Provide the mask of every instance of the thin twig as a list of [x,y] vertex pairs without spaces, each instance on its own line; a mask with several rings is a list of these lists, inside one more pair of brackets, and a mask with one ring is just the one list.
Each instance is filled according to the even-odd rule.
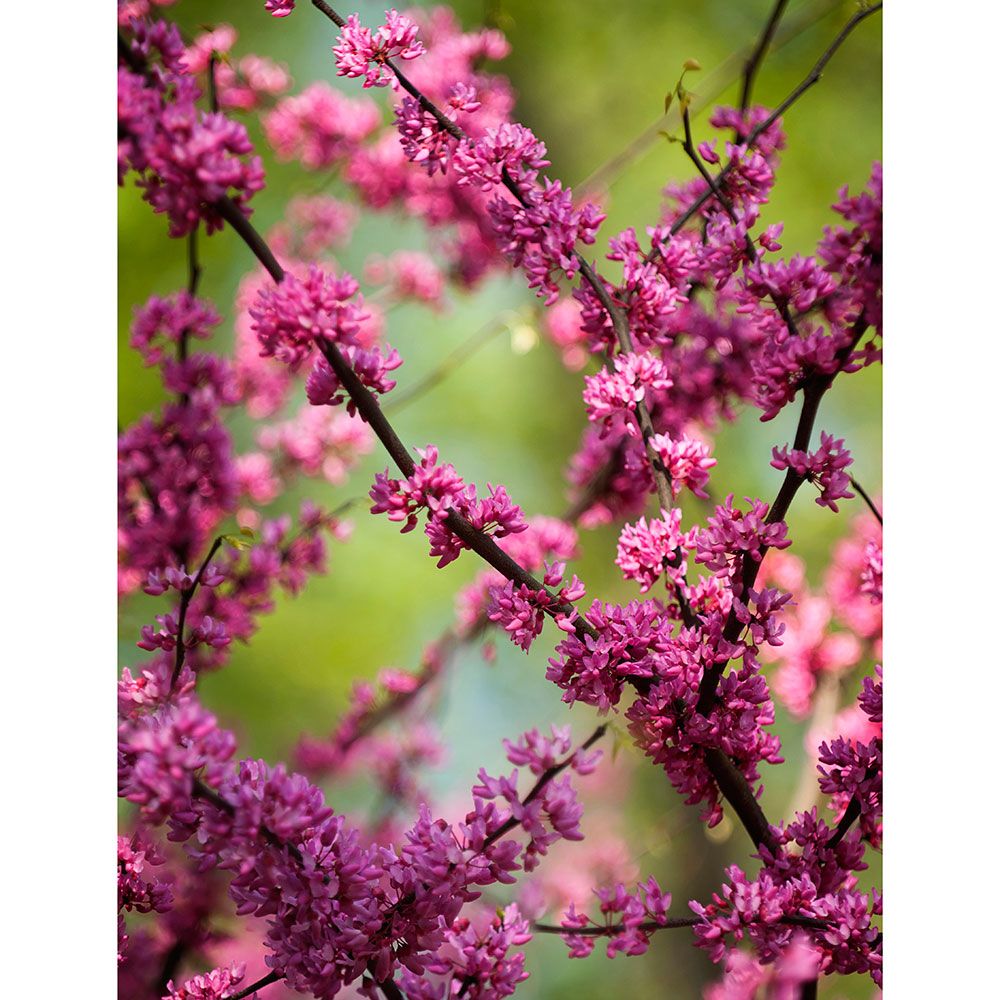
[[744,71],[740,102],[740,111],[745,114],[749,106],[755,78],[776,31],[787,4],[788,0],[777,0],[769,19],[752,53],[745,66]]
[[[807,75],[764,121],[759,124],[749,133],[744,144],[748,149],[752,148],[757,139],[781,117],[801,96],[820,80],[823,71],[830,60],[854,29],[864,20],[882,9],[882,2],[855,12],[833,41],[821,55]],[[706,202],[715,195],[710,187],[680,215],[671,226],[669,233],[673,236],[690,221]],[[715,177],[716,186],[720,184],[736,166],[737,158],[733,157]],[[661,251],[654,246],[644,259],[648,262],[656,259]]]
[[[663,132],[677,125],[676,108],[675,104],[642,131],[621,151],[594,169],[577,187],[581,193],[607,190],[630,165],[660,141]],[[692,107],[696,114],[718,99],[743,70],[752,48],[748,45],[734,52],[707,74],[696,95],[692,95]],[[827,0],[802,14],[799,18],[779,29],[771,51],[777,51],[815,26],[840,7],[840,0]]]
[[[533,787],[522,801],[522,807],[526,807],[538,797],[549,783],[564,770],[571,765],[578,754],[588,749],[605,735],[607,728],[607,724],[601,724],[595,730],[581,745],[562,761],[546,769],[539,777]],[[484,852],[497,841],[520,825],[520,821],[512,815],[505,823],[485,839],[481,850]]]
[[[716,198],[735,225],[740,221],[731,202],[721,189],[716,180],[704,164],[694,144],[690,118],[690,111],[686,101],[682,101],[683,107],[682,117],[685,136],[683,144],[683,149],[694,164]],[[789,309],[787,301],[783,300],[774,292],[770,292],[769,296],[793,337],[799,337],[798,329]],[[757,263],[759,255],[749,232],[744,232],[744,244],[747,256],[752,263]]]
[[227,1000],[244,1000],[258,990],[284,979],[284,975],[274,970],[273,970],[254,983],[237,993],[227,997]]
[[883,523],[883,518],[881,513],[872,499],[869,495],[855,478],[853,476],[849,477],[851,485],[859,494],[881,526]]
[[185,622],[189,605],[202,579],[208,565],[222,544],[223,538],[219,535],[214,540],[208,552],[199,568],[191,586],[181,592],[178,616],[175,663],[170,686],[172,692],[180,675],[186,655],[186,648],[184,638]]

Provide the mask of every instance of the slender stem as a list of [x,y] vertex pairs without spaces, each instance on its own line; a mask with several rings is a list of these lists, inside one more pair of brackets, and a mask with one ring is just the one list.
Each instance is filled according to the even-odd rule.
[[[569,766],[580,752],[588,749],[606,734],[607,724],[602,724],[572,753],[562,761],[550,767],[541,774],[533,787],[522,801],[522,806],[527,806],[536,799],[550,782]],[[520,821],[512,815],[505,823],[484,840],[482,850],[484,852],[500,839],[520,825]]]
[[818,993],[818,978],[814,978],[803,983],[799,994],[800,1000],[816,1000]]
[[210,55],[207,69],[208,97],[210,109],[213,113],[219,113],[219,108],[215,69],[218,61],[217,53],[213,50]]
[[284,979],[284,975],[274,970],[273,970],[254,983],[237,993],[227,997],[227,1000],[244,1000],[258,990]]
[[[532,923],[532,930],[539,933],[579,936],[584,937],[599,937],[616,935],[626,930],[624,924],[602,925],[585,926],[580,928],[568,928],[557,925],[542,923]],[[644,932],[651,932],[664,929],[675,929],[692,927],[703,921],[699,917],[678,917],[667,919],[666,923],[659,923],[655,921],[648,921],[641,923],[634,929]]]
[[197,225],[190,233],[188,239],[188,268],[189,272],[188,289],[188,293],[192,296],[196,295],[202,274],[202,269],[199,261],[197,236],[198,232]]
[[[711,173],[705,166],[694,144],[690,119],[690,111],[686,101],[684,104],[682,117],[685,136],[683,148],[733,223],[738,223],[739,219],[731,202],[724,193]],[[796,324],[786,301],[771,291],[769,296],[793,337],[799,336]],[[749,232],[744,232],[744,243],[747,256],[752,263],[756,263],[759,255]]]
[[881,513],[872,499],[869,495],[855,478],[851,475],[850,480],[851,485],[861,497],[877,520],[881,526],[883,523],[883,518]]
[[171,680],[171,691],[174,688],[181,672],[186,655],[186,648],[184,640],[185,622],[189,605],[202,579],[208,565],[222,544],[222,536],[215,538],[196,575],[190,587],[181,592],[178,619],[177,637],[174,669]]
[[777,0],[767,23],[750,57],[745,64],[740,101],[740,109],[744,114],[749,106],[756,75],[771,43],[787,4],[788,0]]

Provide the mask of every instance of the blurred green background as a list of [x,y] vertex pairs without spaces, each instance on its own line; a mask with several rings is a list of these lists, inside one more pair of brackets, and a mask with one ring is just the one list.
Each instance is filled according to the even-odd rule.
[[[693,172],[681,148],[656,135],[664,101],[687,59],[698,59],[704,70],[687,76],[686,85],[698,98],[737,101],[740,63],[731,57],[758,36],[770,10],[771,0],[634,0],[610,5],[580,0],[460,2],[453,6],[466,29],[488,21],[506,32],[514,52],[498,69],[509,76],[518,96],[516,116],[546,142],[553,165],[548,172],[578,189],[645,132],[652,136],[639,154],[610,174],[603,239],[632,224],[641,231],[657,219],[663,185]],[[249,646],[237,648],[227,669],[202,678],[202,698],[241,738],[241,754],[282,759],[302,732],[325,733],[343,710],[351,683],[386,666],[416,667],[422,647],[451,623],[454,595],[481,568],[471,553],[437,571],[421,532],[400,536],[395,525],[356,507],[351,542],[330,547],[329,571],[296,599],[282,599]],[[559,513],[566,505],[563,471],[584,423],[580,376],[566,372],[546,341],[523,354],[502,334],[435,390],[400,412],[394,422],[404,441],[416,447],[433,441],[469,482],[502,482],[528,513]],[[841,186],[863,187],[881,150],[881,21],[877,14],[858,27],[818,83],[784,118],[788,141],[765,222],[784,221],[783,253],[812,253]],[[547,630],[528,656],[502,642],[496,664],[486,667],[475,648],[460,653],[438,721],[451,754],[429,781],[436,792],[466,794],[478,766],[503,767],[501,739],[531,727],[569,720],[581,736],[594,726],[590,708],[568,711],[543,675],[553,639]],[[738,830],[710,840],[655,766],[636,760],[629,806],[617,819],[643,870],[674,891],[676,909],[719,886],[725,863],[747,863],[747,838]],[[660,934],[645,958],[607,960],[601,947],[587,960],[570,962],[557,938],[529,945],[529,979],[517,992],[522,997],[600,997],[626,982],[633,997],[694,996],[718,974],[682,931]],[[132,308],[150,295],[170,293],[186,284],[186,242],[167,239],[165,225],[129,186],[120,193],[119,420],[125,426],[163,399],[156,376],[127,347]],[[299,89],[318,77],[354,93],[356,83],[337,80],[329,50],[334,34],[307,1],[280,23],[264,15],[262,2],[184,2],[165,11],[191,37],[203,26],[229,22],[240,30],[236,53],[259,52],[287,63]],[[536,300],[516,276],[493,280],[474,295],[456,295],[444,316],[407,305],[391,312],[385,337],[406,360],[397,375],[402,389],[433,369],[443,356],[504,309],[535,308]],[[757,79],[755,101],[775,105],[799,82],[856,7],[855,3],[791,2],[784,24],[794,28],[767,60]],[[845,438],[855,457],[855,474],[874,493],[881,489],[881,381],[878,367],[839,380],[824,401],[818,426]],[[780,477],[768,464],[772,445],[790,441],[793,413],[764,425],[750,412],[716,438],[715,491],[772,498]],[[804,490],[787,518],[794,548],[817,580],[858,501],[845,502],[839,517],[815,505]],[[254,262],[231,232],[201,241],[204,272],[201,290],[231,320],[234,289]],[[357,274],[370,254],[426,245],[419,225],[399,217],[365,215],[338,261]],[[584,535],[585,554],[576,569],[591,595],[622,601],[636,595],[613,566],[616,530]],[[261,141],[269,186],[254,199],[254,223],[263,231],[279,219],[290,196],[315,190],[318,181],[295,165],[276,165]],[[778,727],[789,763],[765,770],[765,811],[783,816],[800,773],[804,729],[779,711]],[[277,505],[292,511],[307,494],[327,507],[364,493],[386,460],[377,449],[340,490],[311,479]],[[135,634],[160,606],[140,596],[122,606],[120,640],[122,663],[136,663]],[[820,983],[823,997],[870,997],[871,981],[856,977]],[[363,22],[380,24],[383,4],[362,3]],[[237,444],[251,446],[250,422],[233,422]],[[695,119],[696,138],[709,137],[704,113]],[[231,340],[231,324],[224,323],[213,347]]]

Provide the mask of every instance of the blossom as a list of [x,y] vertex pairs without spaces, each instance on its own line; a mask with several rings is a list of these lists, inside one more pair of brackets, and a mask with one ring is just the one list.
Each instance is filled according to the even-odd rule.
[[207,339],[211,335],[212,329],[222,321],[212,303],[195,297],[184,289],[167,298],[153,296],[140,308],[136,308],[131,329],[130,346],[143,356],[146,365],[160,364],[167,344],[176,347],[185,338]]
[[[510,949],[524,944],[531,939],[530,925],[521,915],[515,903],[499,911],[485,930],[477,932],[475,924],[467,918],[456,918],[445,937],[445,942],[428,966],[428,971],[440,976],[450,976],[456,988],[448,987],[450,996],[457,990],[472,1000],[496,1000],[513,994],[518,984],[528,978],[523,951],[507,956]],[[441,1000],[438,988],[404,968],[401,981],[407,997],[413,1000]]]
[[585,376],[584,401],[587,407],[588,419],[603,426],[606,430],[622,428],[635,437],[640,433],[634,415],[637,404],[645,399],[648,392],[667,390],[673,384],[663,361],[649,353],[626,352],[615,357],[613,373],[603,370],[592,376]]
[[843,439],[834,440],[831,434],[821,431],[821,445],[814,453],[797,449],[789,450],[788,446],[773,449],[772,467],[779,469],[791,469],[799,476],[816,483],[820,488],[820,494],[816,501],[819,505],[828,507],[838,513],[837,499],[853,498],[855,494],[849,491],[850,477],[844,470],[853,462],[850,452],[843,447]]
[[578,700],[593,705],[603,712],[619,702],[626,682],[635,678],[649,678],[658,674],[661,658],[672,643],[670,624],[661,606],[653,601],[633,601],[624,606],[606,604],[595,600],[583,617],[597,633],[597,637],[581,636],[574,632],[567,634],[556,648],[556,657],[550,659],[546,677],[564,690],[563,700],[570,704]]
[[229,966],[214,969],[205,974],[197,975],[186,981],[179,987],[175,987],[172,979],[167,985],[168,994],[164,1000],[222,1000],[233,993],[245,977],[245,964],[233,963]]
[[630,956],[642,955],[648,949],[650,936],[656,929],[667,925],[671,894],[662,890],[653,876],[638,885],[632,893],[628,892],[622,882],[611,887],[595,889],[594,893],[600,902],[601,922],[596,921],[577,911],[572,903],[560,923],[565,932],[560,935],[570,949],[570,958],[587,957],[592,951],[599,935],[577,933],[584,928],[599,928],[607,939],[606,949],[608,958],[612,958],[620,952]]
[[700,529],[696,537],[697,561],[716,571],[726,571],[732,569],[734,557],[738,557],[740,566],[747,557],[758,563],[762,560],[765,551],[770,548],[784,549],[792,543],[786,536],[786,527],[783,521],[770,522],[767,518],[768,506],[764,501],[745,498],[751,507],[745,512],[733,507],[733,497],[730,493],[724,505],[717,506],[715,514],[708,519],[706,528]]
[[370,258],[366,265],[365,276],[368,281],[378,284],[388,284],[394,297],[401,300],[409,299],[434,305],[442,304],[445,281],[445,276],[435,262],[428,255],[415,251],[399,251],[384,259],[377,256]]
[[158,127],[145,146],[144,153],[147,168],[138,182],[154,211],[166,213],[169,219],[169,234],[173,237],[186,236],[203,220],[208,234],[222,228],[222,220],[214,206],[222,197],[229,197],[244,215],[250,216],[249,199],[265,185],[260,157],[249,156],[253,149],[244,126],[219,113],[196,112],[191,104],[172,103],[167,105],[158,120]]
[[337,44],[333,47],[338,75],[355,78],[364,77],[364,87],[393,85],[394,90],[399,85],[385,63],[394,58],[409,60],[417,58],[425,52],[424,46],[417,38],[418,26],[408,17],[391,9],[385,12],[386,22],[372,33],[371,29],[361,26],[359,16],[355,14],[350,15],[341,30]]
[[585,589],[575,575],[567,586],[561,587],[564,567],[561,563],[547,569],[544,582],[547,587],[559,588],[553,597],[545,588],[535,590],[524,584],[516,584],[509,580],[502,585],[490,587],[490,604],[487,612],[489,620],[502,626],[515,644],[527,652],[532,642],[541,632],[546,612],[552,615],[561,630],[570,631],[576,618],[575,612],[567,615],[563,609],[568,605],[584,596]]
[[323,80],[309,85],[299,94],[283,98],[262,119],[265,134],[280,161],[298,159],[308,170],[319,170],[345,160],[360,151],[360,143],[378,127],[380,115],[375,103],[366,98],[352,98],[336,90]]
[[716,465],[716,460],[709,455],[709,445],[701,441],[686,437],[673,438],[668,434],[655,434],[650,439],[650,446],[660,458],[669,477],[673,496],[679,496],[683,488],[688,488],[696,497],[708,498],[704,488],[708,481],[708,470]]
[[444,524],[453,509],[478,531],[491,534],[498,538],[525,530],[527,526],[520,508],[512,502],[504,487],[488,485],[489,496],[477,498],[475,486],[464,483],[450,464],[437,466],[438,450],[430,445],[425,449],[417,449],[421,460],[411,475],[402,480],[389,477],[388,471],[378,474],[370,493],[373,503],[371,513],[387,513],[390,520],[405,522],[401,532],[408,532],[416,526],[419,510],[428,509],[428,519],[425,532],[431,543],[431,556],[439,557],[438,566],[442,567],[455,559],[466,546],[465,542]]
[[674,585],[683,583],[686,566],[682,550],[692,546],[692,533],[685,534],[680,529],[681,511],[677,507],[668,512],[661,512],[661,517],[652,519],[647,523],[644,517],[634,524],[625,524],[619,537],[616,563],[622,571],[624,578],[639,581],[641,593],[647,592],[665,572]]
[[274,17],[279,18],[286,17],[291,13],[295,6],[295,0],[265,0],[264,6],[266,11]]
[[289,273],[276,286],[260,288],[250,314],[253,320],[252,328],[259,340],[262,356],[274,356],[295,370],[312,352],[317,340],[322,338],[346,347],[357,345],[362,322],[366,317],[361,296],[354,300],[358,292],[358,282],[346,272],[337,277],[314,263],[303,280]]

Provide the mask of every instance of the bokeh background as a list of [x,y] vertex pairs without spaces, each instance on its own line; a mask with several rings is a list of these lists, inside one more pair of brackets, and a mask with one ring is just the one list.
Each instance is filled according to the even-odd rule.
[[[501,65],[519,97],[515,114],[548,144],[551,173],[578,191],[589,186],[605,191],[604,239],[630,225],[641,231],[657,219],[663,185],[693,172],[681,148],[662,137],[664,100],[689,58],[704,67],[684,81],[700,103],[737,100],[741,50],[757,37],[770,9],[771,0],[631,0],[617,4],[586,0],[457,0],[452,6],[466,29],[488,22],[506,32],[514,51]],[[367,515],[361,503],[352,512],[354,535],[346,546],[331,543],[329,571],[294,599],[281,599],[250,645],[235,650],[229,667],[201,681],[202,698],[241,739],[241,753],[283,760],[301,733],[325,734],[344,709],[351,683],[386,666],[417,667],[422,648],[452,621],[454,595],[481,568],[471,553],[437,571],[421,531],[401,536],[393,523]],[[416,447],[433,441],[469,482],[502,482],[528,513],[557,513],[566,507],[564,469],[585,421],[579,375],[566,372],[550,343],[521,331],[495,337],[440,385],[393,417],[403,440]],[[873,16],[856,30],[817,84],[784,118],[788,142],[765,223],[782,220],[784,253],[812,253],[841,186],[863,187],[881,150],[881,22]],[[502,739],[530,727],[570,721],[582,737],[594,726],[590,708],[569,711],[543,673],[552,642],[547,631],[528,655],[502,642],[495,663],[487,666],[476,648],[461,652],[435,717],[451,753],[427,783],[443,799],[467,796],[478,767],[503,768]],[[727,822],[710,836],[654,766],[623,751],[615,765],[632,785],[628,799],[594,821],[612,823],[629,844],[643,876],[654,873],[674,893],[675,909],[718,888],[726,863],[748,863],[748,839]],[[684,931],[659,934],[644,958],[607,960],[601,947],[586,961],[569,961],[558,938],[529,944],[529,978],[517,996],[597,998],[624,986],[633,997],[693,997],[718,974]],[[127,347],[133,306],[185,285],[186,242],[167,239],[165,225],[129,186],[120,192],[119,423],[126,426],[163,400],[157,379]],[[260,52],[287,63],[299,89],[317,77],[355,93],[356,81],[337,80],[330,52],[333,34],[306,0],[283,22],[265,16],[261,0],[185,0],[165,12],[191,37],[206,25],[230,22],[240,31],[237,52]],[[385,337],[405,358],[398,385],[404,390],[504,310],[522,311],[530,330],[538,302],[518,277],[493,279],[472,295],[453,293],[445,314],[405,305],[390,312]],[[798,83],[854,10],[855,3],[792,0],[775,48],[758,76],[754,100],[775,105]],[[878,366],[839,380],[824,401],[818,426],[846,439],[858,478],[876,493],[881,487],[881,380]],[[749,412],[716,438],[715,489],[772,498],[781,476],[769,466],[771,446],[790,441],[793,413],[763,425]],[[839,516],[815,505],[803,490],[788,516],[790,534],[815,583],[860,501],[846,501]],[[232,301],[239,280],[254,264],[242,244],[226,231],[202,241],[202,295],[214,300],[225,319],[214,347],[231,337]],[[368,214],[338,261],[357,274],[371,254],[427,245],[420,226],[408,219]],[[587,582],[589,595],[622,601],[637,595],[614,567],[615,529],[584,534],[584,556],[573,569]],[[779,709],[778,727],[788,764],[765,770],[764,808],[770,816],[785,815],[802,767],[804,728]],[[316,191],[319,179],[295,165],[276,164],[261,140],[269,186],[254,199],[256,224],[264,231],[279,218],[290,196]],[[280,501],[278,509],[296,510],[305,495],[328,507],[363,494],[387,461],[377,449],[340,489],[310,479]],[[121,608],[121,663],[136,663],[135,634],[155,610],[141,595]],[[821,983],[821,997],[871,997],[871,981],[855,977]],[[379,24],[384,4],[354,3],[366,23]],[[330,794],[335,809],[351,809],[356,788]],[[252,427],[235,420],[236,443],[250,446]],[[696,135],[707,137],[706,114],[695,116]],[[862,882],[879,882],[876,865]]]

